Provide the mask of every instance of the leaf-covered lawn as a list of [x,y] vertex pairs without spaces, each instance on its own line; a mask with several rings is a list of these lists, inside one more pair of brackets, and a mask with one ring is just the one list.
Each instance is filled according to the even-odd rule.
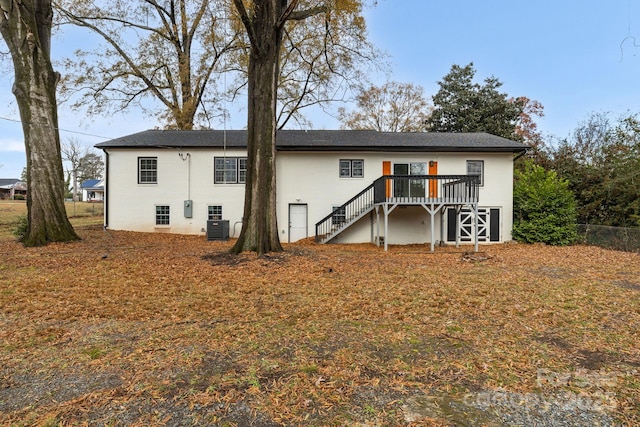
[[9,238],[0,239],[0,423],[20,425],[363,425],[495,425],[571,416],[587,422],[640,424],[640,255],[582,246],[560,248],[537,245],[507,244],[481,247],[488,257],[462,258],[463,248],[438,248],[435,254],[428,253],[428,246],[397,246],[386,252],[372,245],[316,245],[308,242],[286,245],[286,252],[259,259],[252,254],[227,255],[232,242],[209,242],[203,237],[104,231],[97,227],[80,229],[82,241],[33,249],[24,248]]

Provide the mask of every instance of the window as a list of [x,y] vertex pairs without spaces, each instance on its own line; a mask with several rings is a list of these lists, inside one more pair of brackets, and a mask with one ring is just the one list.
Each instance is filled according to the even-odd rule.
[[222,220],[222,206],[220,205],[209,205],[208,208],[208,220]]
[[476,160],[467,160],[467,175],[475,175],[480,177],[480,186],[483,186],[483,177],[484,165],[484,161]]
[[364,175],[364,160],[346,159],[341,159],[339,162],[339,176],[342,178],[362,178]]
[[238,182],[241,183],[245,183],[246,181],[247,162],[247,158],[238,158]]
[[157,157],[138,157],[138,184],[153,184],[157,183]]
[[170,225],[170,206],[166,205],[156,205],[156,212],[155,216],[156,226]]
[[246,183],[247,157],[242,158],[236,157],[214,157],[214,183]]
[[344,224],[346,221],[346,212],[344,207],[340,206],[333,206],[332,211],[332,225],[337,225]]

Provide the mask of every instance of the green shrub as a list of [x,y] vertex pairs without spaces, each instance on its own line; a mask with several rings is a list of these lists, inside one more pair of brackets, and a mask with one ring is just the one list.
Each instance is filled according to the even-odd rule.
[[22,240],[27,233],[28,229],[28,217],[26,214],[22,214],[24,215],[19,216],[14,229],[13,232],[14,236],[18,238],[18,240]]
[[25,200],[25,196],[22,194],[17,194],[14,196],[14,200]]
[[575,198],[568,186],[568,181],[559,178],[554,171],[548,171],[530,161],[525,164],[523,169],[515,171],[514,198],[514,215],[513,236],[516,240],[528,243],[540,242],[552,245],[567,245],[573,243],[577,240],[577,206]]

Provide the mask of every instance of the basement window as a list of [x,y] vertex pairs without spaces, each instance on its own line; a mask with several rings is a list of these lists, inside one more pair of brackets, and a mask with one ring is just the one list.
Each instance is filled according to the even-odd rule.
[[222,206],[220,205],[209,205],[208,208],[208,220],[222,220]]
[[170,225],[170,205],[156,205],[155,222],[156,226],[166,226]]
[[332,206],[332,211],[333,209],[331,221],[332,219],[332,225],[337,225],[344,224],[346,221],[346,212],[344,207],[342,206]]

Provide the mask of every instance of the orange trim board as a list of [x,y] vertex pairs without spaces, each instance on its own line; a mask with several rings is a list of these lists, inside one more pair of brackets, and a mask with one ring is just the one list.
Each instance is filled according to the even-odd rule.
[[[389,161],[383,161],[382,168],[382,174],[385,175],[391,175],[391,162]],[[386,184],[385,194],[386,192],[386,197],[389,198],[391,197],[391,181],[387,180],[385,186]]]
[[[430,198],[434,198],[438,197],[438,184],[437,180],[430,180],[429,185],[429,196]],[[428,170],[428,174],[431,175],[437,175],[437,170],[438,162],[436,161],[430,161],[429,163]]]

